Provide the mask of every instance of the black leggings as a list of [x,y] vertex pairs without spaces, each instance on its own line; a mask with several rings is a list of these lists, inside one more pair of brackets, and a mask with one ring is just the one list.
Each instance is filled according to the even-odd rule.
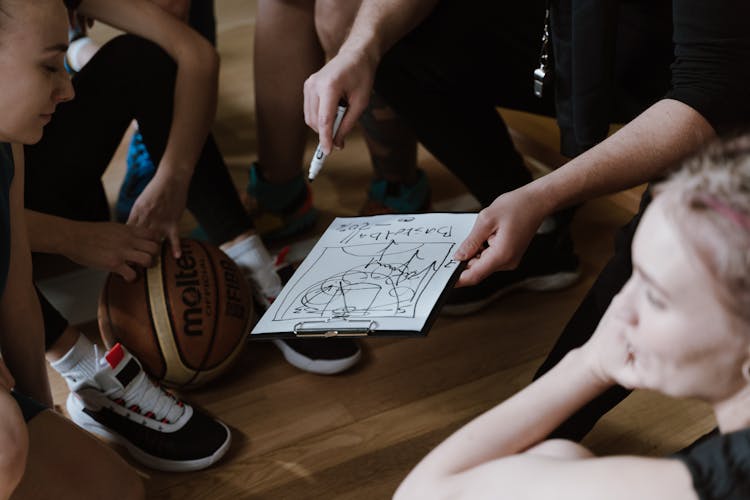
[[495,108],[501,106],[554,116],[553,92],[549,90],[541,100],[533,95],[532,74],[538,62],[546,1],[503,2],[479,0],[442,0],[423,23],[392,48],[383,59],[376,76],[376,90],[413,129],[421,143],[459,178],[483,206],[488,206],[498,195],[528,183],[531,177],[511,139],[506,125]]
[[[25,200],[28,209],[77,220],[105,221],[110,219],[109,205],[100,179],[132,120],[136,119],[148,150],[157,165],[165,149],[171,124],[176,70],[175,62],[158,46],[144,39],[130,35],[122,35],[105,44],[73,80],[76,96],[72,101],[60,104],[39,143],[25,148],[26,164]],[[242,206],[231,178],[213,137],[209,136],[198,160],[189,189],[187,206],[214,244],[221,244],[252,228],[252,222]],[[46,300],[41,299],[49,346],[58,338],[67,323]]]

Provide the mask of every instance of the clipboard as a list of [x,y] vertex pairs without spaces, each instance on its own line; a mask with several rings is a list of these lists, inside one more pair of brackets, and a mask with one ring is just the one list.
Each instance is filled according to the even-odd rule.
[[386,215],[335,219],[290,279],[279,296],[255,326],[250,335],[251,340],[282,338],[412,337],[425,336],[433,325],[450,290],[458,279],[466,264],[452,259],[459,244],[468,236],[476,217],[476,213],[433,213]]

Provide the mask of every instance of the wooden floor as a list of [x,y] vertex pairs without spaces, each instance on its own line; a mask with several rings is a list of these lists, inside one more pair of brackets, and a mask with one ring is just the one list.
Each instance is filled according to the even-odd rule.
[[[355,369],[340,376],[324,377],[303,373],[286,364],[274,346],[259,342],[250,344],[231,373],[203,389],[182,396],[224,420],[233,430],[233,445],[222,463],[205,471],[185,474],[165,474],[143,469],[150,498],[199,499],[387,499],[412,466],[453,430],[526,385],[555,338],[611,252],[613,231],[628,220],[630,214],[611,198],[590,202],[579,211],[573,234],[582,260],[583,278],[579,284],[564,292],[540,294],[520,293],[508,296],[481,313],[463,319],[440,317],[427,339],[365,340],[365,360]],[[219,44],[223,62],[220,105],[215,132],[240,187],[255,150],[252,81],[252,36],[255,19],[255,3],[244,0],[217,0]],[[585,442],[597,452],[661,455],[681,448],[714,424],[706,406],[668,400],[650,393],[638,393],[605,418]],[[333,215],[354,215],[363,201],[371,170],[362,138],[349,139],[346,150],[331,157],[314,188],[315,202],[325,215],[317,228],[320,232]],[[421,155],[421,165],[426,170],[438,202],[462,196],[466,191],[447,171],[427,155]],[[118,156],[107,180],[110,191],[116,190],[122,175],[122,156]],[[62,381],[52,372],[56,402],[62,403],[67,393]],[[552,125],[541,125],[541,139],[554,143]],[[523,128],[525,118],[515,117]],[[94,325],[83,325],[91,333]]]

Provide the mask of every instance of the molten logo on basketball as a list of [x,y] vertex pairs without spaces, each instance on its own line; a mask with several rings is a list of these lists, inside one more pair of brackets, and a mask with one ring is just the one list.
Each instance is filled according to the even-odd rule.
[[168,243],[164,245],[157,261],[133,282],[127,282],[115,275],[110,275],[103,289],[99,307],[99,324],[106,345],[120,342],[140,360],[147,372],[166,383],[178,386],[198,386],[212,379],[225,371],[239,354],[245,344],[253,311],[250,289],[241,271],[232,260],[218,248],[207,243],[186,239],[181,241],[181,258],[174,259]]
[[[183,243],[181,246],[182,256],[175,261],[179,271],[174,274],[175,286],[185,308],[183,312],[183,331],[185,335],[194,336],[203,335],[203,321],[204,315],[211,314],[211,303],[210,290],[207,279],[201,283],[200,275],[206,275],[206,267],[207,263],[203,258],[199,263],[195,258],[190,246]],[[208,309],[204,312],[204,307]]]

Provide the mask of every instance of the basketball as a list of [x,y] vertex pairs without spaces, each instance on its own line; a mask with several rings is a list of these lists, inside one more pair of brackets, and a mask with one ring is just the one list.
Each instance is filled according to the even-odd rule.
[[164,384],[182,388],[200,386],[213,379],[228,369],[243,347],[249,331],[253,311],[249,286],[236,264],[218,248],[200,241],[184,239],[180,243],[182,254],[178,260],[174,258],[168,243],[163,244],[155,265],[140,273],[134,282],[128,283],[118,275],[111,273],[107,278],[99,300],[98,322],[105,344],[109,347],[119,342],[138,358],[147,373]]

